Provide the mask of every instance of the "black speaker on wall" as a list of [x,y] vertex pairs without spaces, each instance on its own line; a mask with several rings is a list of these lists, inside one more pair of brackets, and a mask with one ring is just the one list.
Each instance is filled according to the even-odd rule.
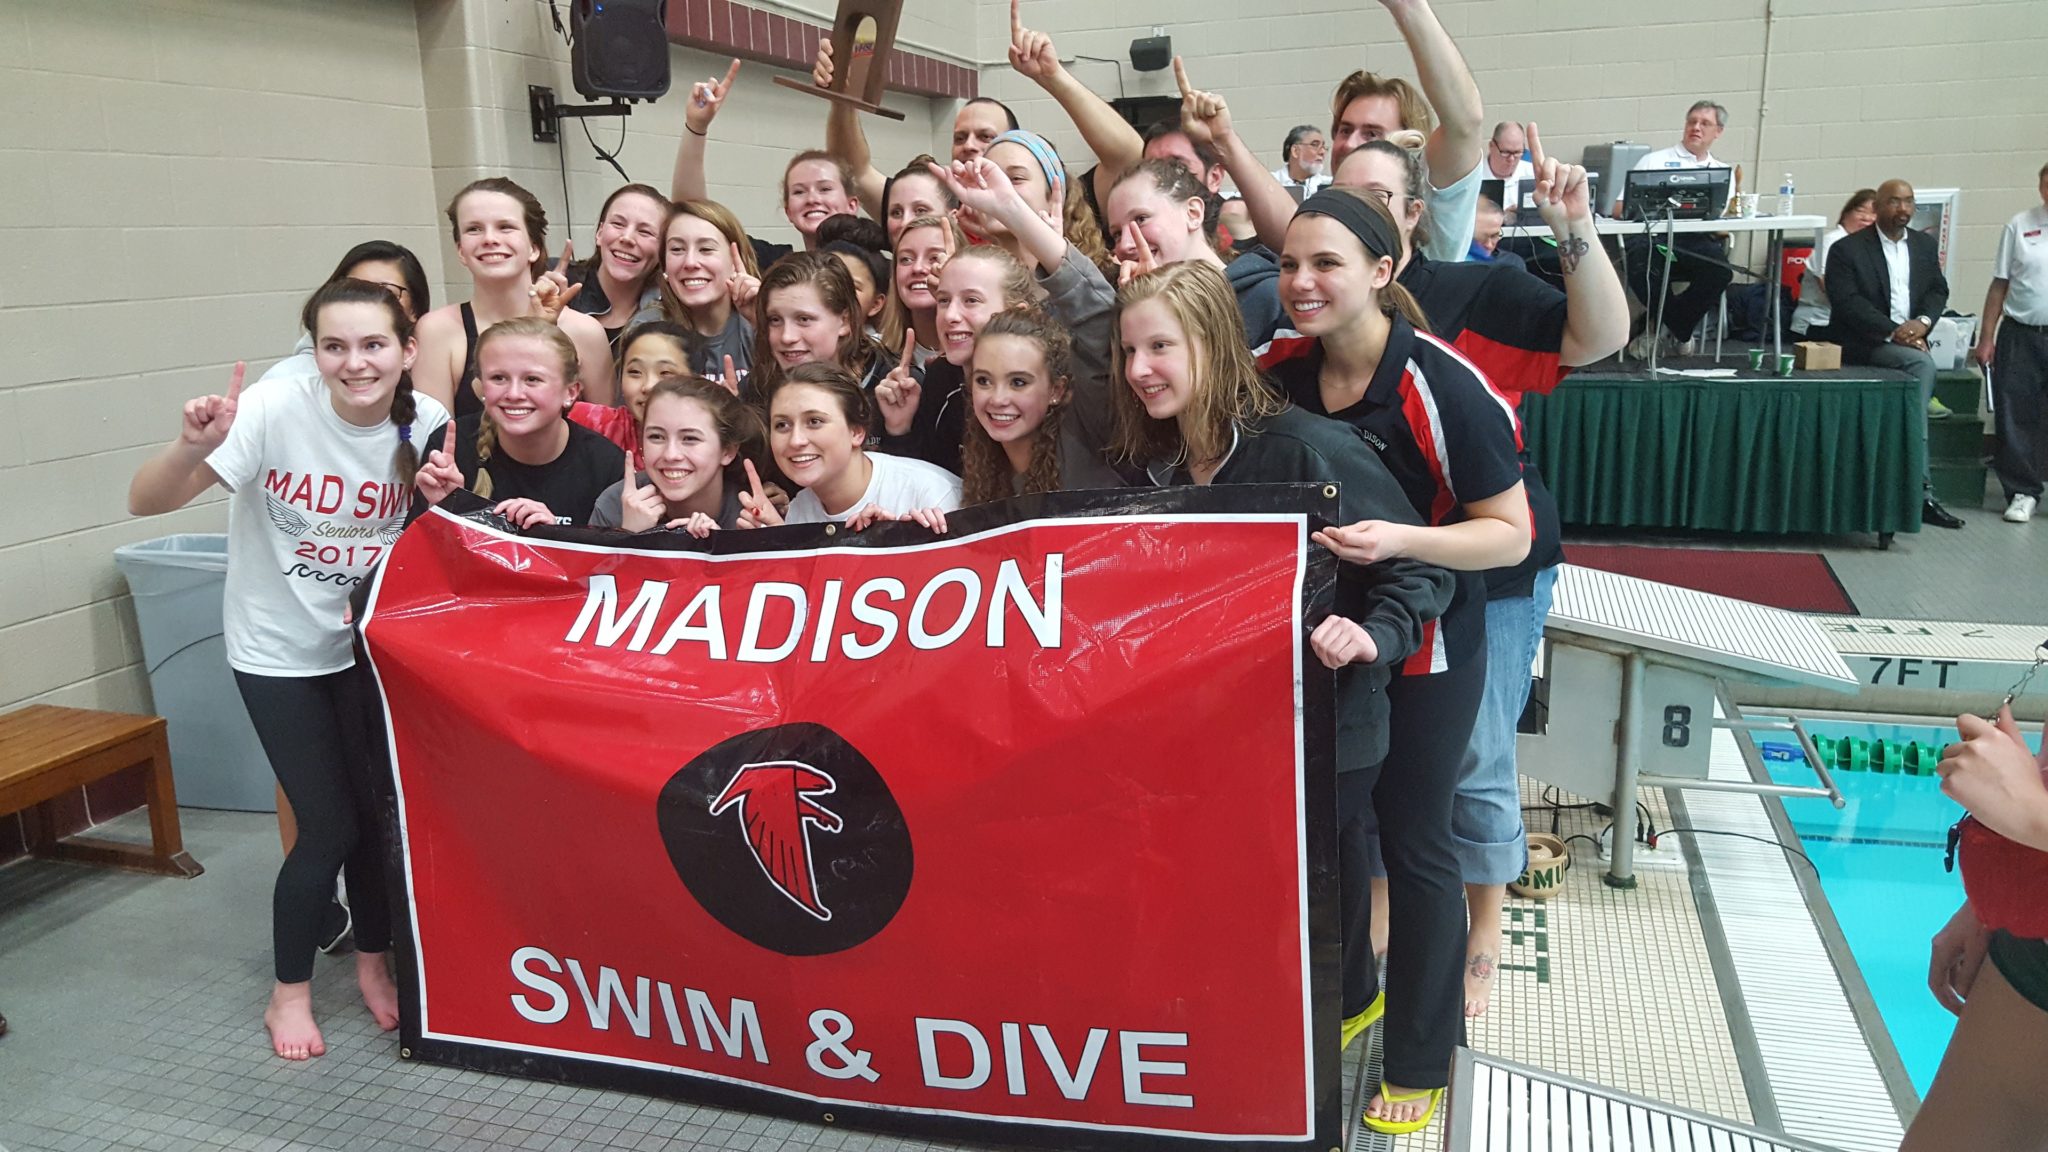
[[571,0],[571,53],[572,81],[577,92],[588,99],[654,100],[668,91],[671,77],[669,47],[666,32],[666,0]]

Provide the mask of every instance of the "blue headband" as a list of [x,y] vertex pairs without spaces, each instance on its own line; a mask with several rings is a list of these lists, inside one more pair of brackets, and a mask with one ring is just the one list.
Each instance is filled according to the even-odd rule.
[[1009,142],[1018,143],[1029,151],[1040,166],[1051,188],[1056,192],[1063,190],[1064,174],[1063,166],[1053,146],[1039,135],[1022,129],[1010,129],[999,135],[990,142],[989,148],[1001,143]]

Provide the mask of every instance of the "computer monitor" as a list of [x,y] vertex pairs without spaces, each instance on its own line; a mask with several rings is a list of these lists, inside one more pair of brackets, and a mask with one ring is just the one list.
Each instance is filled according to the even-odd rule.
[[1623,219],[1706,219],[1721,215],[1728,198],[1732,173],[1728,167],[1681,169],[1650,169],[1627,172],[1623,203]]

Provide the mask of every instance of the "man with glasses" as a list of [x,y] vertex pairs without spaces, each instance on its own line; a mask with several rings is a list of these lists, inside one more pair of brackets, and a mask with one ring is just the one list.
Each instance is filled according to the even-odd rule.
[[[1662,237],[1632,236],[1623,245],[1630,284],[1652,317],[1656,314],[1660,290],[1664,295],[1664,330],[1660,351],[1686,353],[1701,320],[1716,309],[1734,274],[1726,265],[1727,247],[1721,236],[1687,232],[1672,239],[1668,253]],[[1726,109],[1711,100],[1697,100],[1687,112],[1680,144],[1647,154],[1634,165],[1635,171],[1673,169],[1725,168],[1730,166],[1712,155],[1711,147],[1725,129]],[[1660,333],[1646,329],[1629,348],[1630,356],[1646,360]],[[1602,191],[1612,200],[1620,189]],[[1670,285],[1664,288],[1667,262]]]
[[1297,203],[1319,190],[1330,182],[1330,177],[1323,172],[1327,146],[1323,132],[1313,124],[1302,124],[1293,128],[1287,133],[1283,146],[1283,164],[1271,173]]
[[[1949,293],[1934,237],[1910,227],[1916,208],[1913,186],[1897,179],[1887,181],[1877,189],[1877,225],[1845,236],[1830,250],[1824,283],[1832,311],[1829,329],[1843,350],[1843,361],[1902,370],[1918,385],[1919,412],[1927,413],[1937,373],[1926,343],[1934,322],[1946,309]],[[1924,469],[1922,523],[1954,530],[1965,523],[1937,502]],[[1924,447],[1925,421],[1917,423]]]
[[1519,206],[1519,185],[1533,179],[1533,166],[1526,157],[1527,145],[1526,135],[1521,125],[1510,120],[1496,124],[1486,150],[1487,178],[1502,180],[1502,196],[1499,203],[1504,210],[1513,211]]

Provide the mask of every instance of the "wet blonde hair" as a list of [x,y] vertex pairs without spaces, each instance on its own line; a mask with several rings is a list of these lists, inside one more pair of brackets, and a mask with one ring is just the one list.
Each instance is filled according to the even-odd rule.
[[[574,344],[555,322],[539,316],[527,316],[505,320],[490,326],[478,338],[474,354],[479,365],[479,372],[474,385],[480,400],[482,395],[481,359],[486,348],[500,340],[525,337],[538,339],[549,346],[559,359],[565,384],[572,387],[580,378],[580,364]],[[497,433],[487,404],[481,409],[476,446],[476,474],[470,488],[477,496],[489,499],[494,485],[485,466],[495,449]]]
[[[1276,415],[1288,407],[1285,398],[1265,383],[1249,350],[1236,296],[1220,270],[1207,262],[1174,263],[1136,277],[1119,291],[1112,347],[1114,446],[1119,457],[1142,463],[1198,464],[1220,460],[1229,447],[1235,426]],[[1149,416],[1128,383],[1121,331],[1123,315],[1133,306],[1152,299],[1162,300],[1181,328],[1189,350],[1191,396],[1187,413],[1162,421]]]

